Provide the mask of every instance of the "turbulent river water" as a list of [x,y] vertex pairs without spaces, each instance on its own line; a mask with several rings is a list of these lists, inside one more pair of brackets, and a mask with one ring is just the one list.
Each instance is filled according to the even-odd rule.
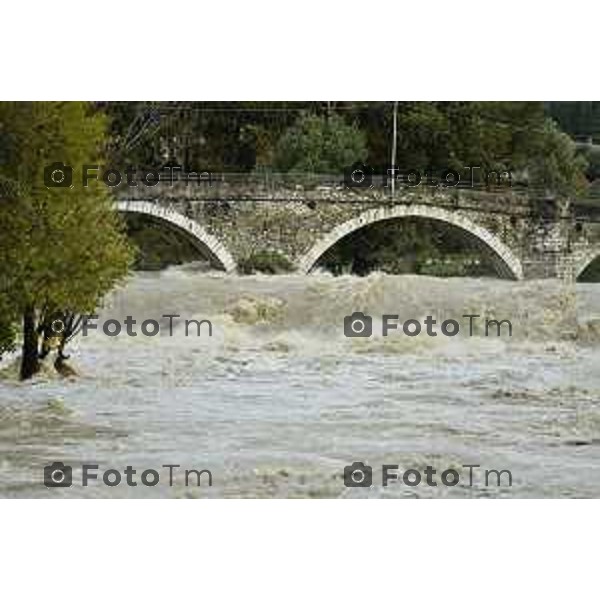
[[[367,277],[311,275],[237,277],[197,270],[190,265],[155,273],[137,273],[99,309],[99,328],[73,341],[70,354],[81,376],[66,381],[47,368],[33,382],[19,383],[15,376],[16,357],[3,357],[0,367],[0,497],[600,497],[600,284],[567,285],[553,280],[515,282],[491,279],[451,279],[373,274]],[[400,329],[381,336],[381,314],[399,314],[400,322],[413,318],[456,319],[462,325],[458,336],[407,336]],[[73,487],[45,488],[43,466],[58,460],[73,467]],[[343,318],[356,310],[373,316],[372,338],[345,337]],[[372,467],[372,487],[345,487],[344,466],[360,460]],[[124,320],[128,314],[137,319],[138,336],[107,337],[100,329],[105,318]],[[137,486],[103,484],[102,473],[111,467],[122,472],[128,465],[136,469]],[[435,469],[437,486],[404,484],[401,474],[410,468],[424,473],[427,465]],[[512,337],[493,328],[484,336],[483,318],[512,321]],[[98,480],[81,486],[81,463],[98,464]],[[146,318],[162,322],[159,336],[141,336],[139,324]],[[399,480],[382,486],[382,464],[398,465]],[[183,319],[211,320],[212,338],[204,325],[198,338],[195,327],[186,330]],[[139,474],[146,469],[158,470],[161,482],[154,486],[142,485]],[[211,470],[212,487],[203,474],[200,488],[193,473],[185,485],[184,469]],[[439,473],[452,468],[461,475],[457,486],[442,485]],[[499,487],[493,475],[485,483],[485,469],[512,472],[512,486],[504,473]],[[481,314],[471,336],[465,314]],[[167,314],[178,314],[171,336]],[[165,464],[175,464],[171,486]],[[471,482],[467,464],[477,464]]]

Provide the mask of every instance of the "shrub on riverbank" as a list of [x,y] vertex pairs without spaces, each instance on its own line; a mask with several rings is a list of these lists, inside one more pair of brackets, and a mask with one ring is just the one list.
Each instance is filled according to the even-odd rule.
[[241,259],[238,265],[238,269],[239,273],[244,275],[253,274],[257,272],[268,274],[279,274],[293,272],[294,266],[288,258],[276,252],[268,251],[259,251]]

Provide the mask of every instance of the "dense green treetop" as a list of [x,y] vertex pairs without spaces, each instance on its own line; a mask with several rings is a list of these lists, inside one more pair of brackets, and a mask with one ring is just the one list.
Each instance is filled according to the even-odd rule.
[[[18,181],[18,193],[0,202],[0,262],[5,280],[9,282],[14,302],[20,304],[51,305],[80,311],[94,308],[99,297],[111,289],[114,281],[126,273],[130,258],[128,245],[122,233],[119,218],[111,206],[111,199],[103,185],[91,185],[85,188],[81,186],[80,171],[82,164],[102,163],[103,146],[107,143],[105,116],[81,102],[0,103],[0,125],[9,145],[7,155],[0,167],[0,175]],[[55,161],[74,166],[73,187],[45,187],[43,170]]]
[[[112,155],[115,162],[155,166],[163,161],[174,160],[195,168],[216,171],[248,172],[255,169],[320,171],[340,168],[340,162],[365,160],[376,169],[384,170],[391,162],[394,102],[213,102],[141,103],[107,103],[104,108],[112,118]],[[570,141],[565,137],[560,145],[547,110],[543,102],[403,102],[396,103],[398,127],[396,164],[407,169],[459,169],[475,165],[487,170],[501,169],[528,175],[530,184],[536,189],[559,193],[579,193],[584,186],[583,171],[585,166],[567,147]],[[561,165],[556,173],[544,173],[541,166],[544,162]]]

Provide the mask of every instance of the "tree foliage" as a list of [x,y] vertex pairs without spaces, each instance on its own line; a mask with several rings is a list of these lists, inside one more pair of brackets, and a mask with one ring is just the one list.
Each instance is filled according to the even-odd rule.
[[555,122],[549,119],[545,121],[543,133],[536,138],[535,142],[538,151],[534,153],[528,163],[532,182],[541,187],[545,193],[552,193],[566,195],[583,193],[587,187],[585,176],[587,161],[582,155],[577,153],[575,145],[569,136],[560,130]]
[[[33,357],[33,344],[39,349],[43,320],[53,313],[69,314],[92,311],[100,300],[127,272],[131,257],[131,250],[123,233],[120,218],[112,208],[107,188],[99,184],[81,187],[80,168],[85,164],[102,164],[102,154],[106,144],[107,118],[84,102],[0,102],[0,123],[7,146],[0,169],[0,176],[18,182],[16,193],[2,199],[0,206],[0,249],[4,302],[24,318],[24,344],[28,344],[28,356]],[[56,161],[73,167],[72,187],[46,187],[44,177],[45,168]],[[35,361],[30,357],[30,365],[21,373],[26,377],[36,370]]]
[[275,151],[275,169],[283,171],[295,171],[319,173],[328,173],[341,172],[343,168],[356,162],[365,160],[367,156],[366,138],[360,129],[354,124],[349,124],[341,117],[336,115],[326,116],[320,116],[312,114],[305,114],[300,117],[297,122],[284,133],[278,142]]
[[[260,169],[315,171],[336,171],[358,160],[364,160],[374,167],[383,169],[391,163],[393,102],[140,102],[136,103],[108,103],[105,108],[112,117],[112,158],[123,163],[156,166],[169,159],[196,168],[221,172],[244,172]],[[478,166],[486,170],[509,170],[542,177],[529,181],[535,190],[550,182],[554,192],[578,193],[581,189],[581,161],[574,161],[565,144],[559,143],[547,120],[554,103],[530,102],[404,102],[397,102],[398,130],[396,163],[408,169],[461,169],[468,166]],[[550,178],[537,167],[540,151],[554,162],[568,158],[569,163]]]

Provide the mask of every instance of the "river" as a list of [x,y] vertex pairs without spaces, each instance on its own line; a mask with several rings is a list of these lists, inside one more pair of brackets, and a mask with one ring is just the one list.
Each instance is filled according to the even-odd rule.
[[[600,284],[567,285],[553,280],[516,282],[491,279],[437,278],[372,274],[363,278],[328,274],[238,277],[196,269],[193,264],[154,273],[138,273],[112,294],[100,312],[100,329],[75,340],[69,349],[80,376],[66,381],[47,368],[32,383],[15,381],[15,356],[0,361],[0,497],[216,497],[266,498],[485,497],[600,497]],[[459,336],[408,336],[397,330],[381,336],[381,314],[398,313],[401,321],[412,318],[456,319],[462,324]],[[102,334],[102,319],[127,317],[161,320],[161,333],[155,337]],[[428,467],[439,473],[452,468],[461,474],[458,485],[406,485],[401,472]],[[47,488],[43,483],[43,466],[58,460],[73,467],[73,487]],[[356,310],[373,316],[372,338],[344,337],[343,318]],[[512,321],[512,336],[492,330],[487,338],[479,326],[470,337],[462,314]],[[372,466],[372,487],[345,487],[343,467],[357,460]],[[136,469],[138,486],[103,484],[102,473],[110,467],[123,471],[129,465]],[[513,484],[485,485],[483,469],[510,470]],[[211,470],[212,487],[203,474],[200,486],[184,484],[183,469]],[[212,337],[204,327],[199,338],[192,327],[186,337],[183,319],[211,320]],[[98,479],[81,486],[81,463],[98,464]],[[382,464],[398,465],[399,480],[382,486]],[[139,475],[145,468],[160,471],[160,482],[154,486],[142,485]],[[180,464],[170,486],[162,464]],[[171,336],[165,314],[180,314]],[[470,482],[463,465],[480,464]]]

